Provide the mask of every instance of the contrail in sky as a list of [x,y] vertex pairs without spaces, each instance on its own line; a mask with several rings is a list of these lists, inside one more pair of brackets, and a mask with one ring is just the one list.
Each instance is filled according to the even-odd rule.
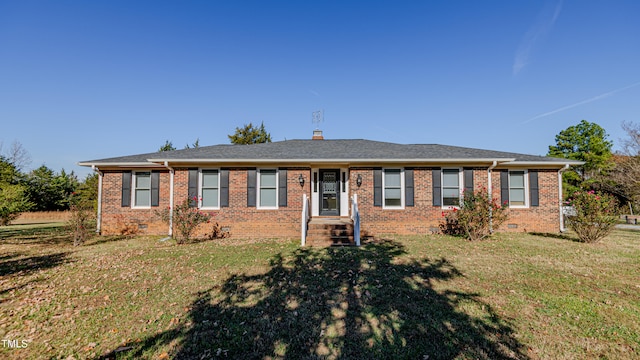
[[544,38],[551,30],[559,15],[562,8],[562,1],[559,1],[556,6],[552,14],[549,14],[548,7],[546,7],[542,10],[534,24],[525,35],[517,50],[514,61],[513,68],[513,75],[517,75],[529,62],[529,59],[533,50],[537,43],[541,42]]
[[569,105],[538,115],[527,120],[522,123],[523,124],[530,122],[534,120],[554,114],[560,112],[579,106],[599,100],[605,98],[615,95],[615,94],[634,87],[640,85],[640,81],[635,83],[615,90],[614,90],[596,96],[573,104]]

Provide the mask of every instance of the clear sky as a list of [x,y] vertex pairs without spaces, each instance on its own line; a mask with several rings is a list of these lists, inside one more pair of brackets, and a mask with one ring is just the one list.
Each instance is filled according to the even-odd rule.
[[436,143],[544,155],[558,132],[584,119],[602,125],[616,144],[625,136],[620,126],[622,121],[640,122],[640,0],[456,1],[58,1],[0,0],[0,140],[6,148],[16,140],[32,155],[31,169],[44,164],[53,169],[74,171],[82,178],[91,170],[75,165],[79,161],[156,151],[168,139],[179,149],[199,139],[200,146],[228,143],[227,135],[246,123],[264,123],[274,141],[312,137],[312,111],[324,109],[324,122],[320,126],[326,138],[360,138],[401,143]]

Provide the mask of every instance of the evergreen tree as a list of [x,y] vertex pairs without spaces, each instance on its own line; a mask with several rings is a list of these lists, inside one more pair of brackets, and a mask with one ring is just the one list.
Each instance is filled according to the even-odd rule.
[[260,127],[254,127],[252,123],[248,124],[241,128],[237,127],[233,135],[228,135],[229,139],[232,144],[247,144],[270,143],[271,141],[271,135],[265,129],[263,122]]

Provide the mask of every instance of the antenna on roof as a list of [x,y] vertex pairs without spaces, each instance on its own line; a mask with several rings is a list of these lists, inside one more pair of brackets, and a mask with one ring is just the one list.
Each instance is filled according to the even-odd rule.
[[313,112],[312,113],[312,123],[315,124],[316,128],[319,128],[319,124],[322,122],[324,122],[324,109]]

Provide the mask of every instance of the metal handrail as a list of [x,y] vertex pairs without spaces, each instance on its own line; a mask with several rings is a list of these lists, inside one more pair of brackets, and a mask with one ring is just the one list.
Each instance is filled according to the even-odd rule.
[[308,222],[310,217],[309,206],[309,202],[306,194],[303,194],[302,206],[301,223],[301,246],[305,246],[306,245],[306,241],[308,228]]
[[354,239],[356,243],[356,246],[360,246],[360,213],[358,207],[357,194],[354,194],[351,198],[351,219],[353,220],[354,232]]

